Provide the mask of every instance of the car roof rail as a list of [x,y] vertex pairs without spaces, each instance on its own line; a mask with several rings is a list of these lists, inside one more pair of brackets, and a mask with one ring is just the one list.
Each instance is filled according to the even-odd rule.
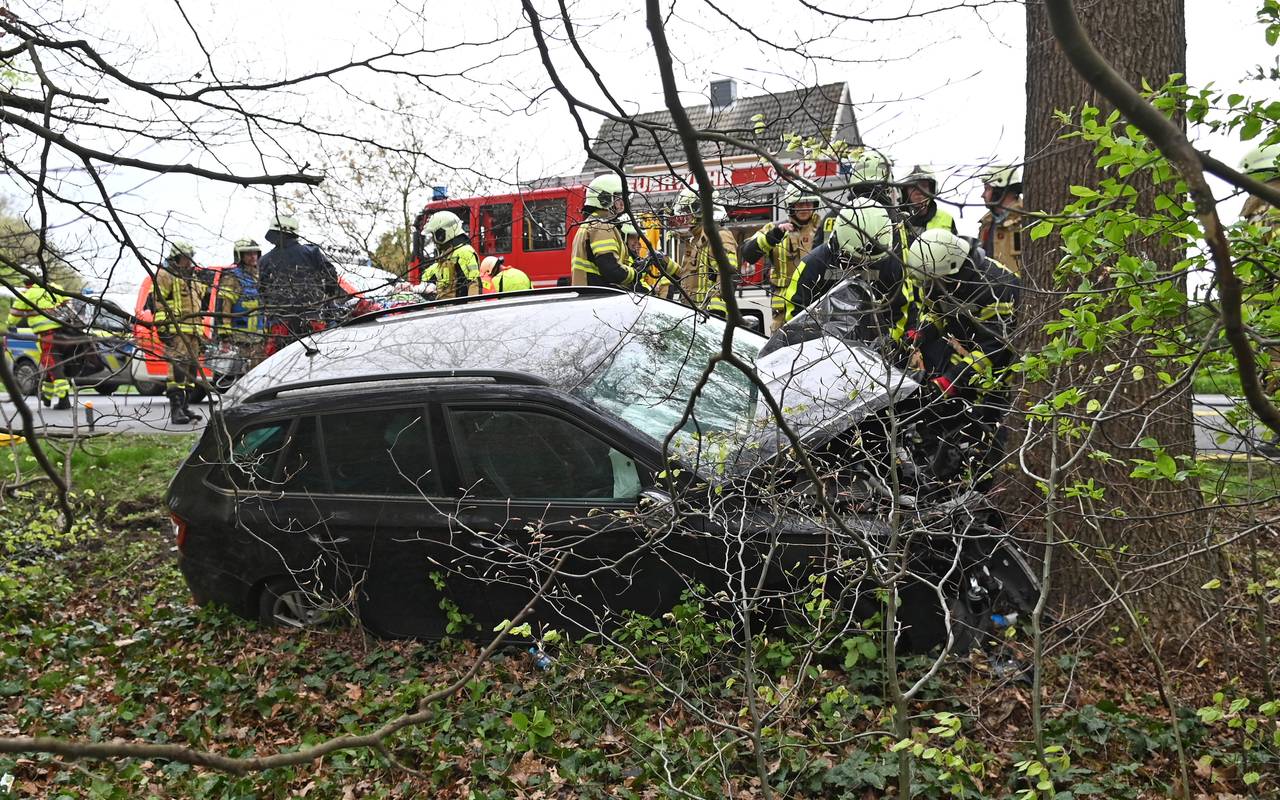
[[467,379],[489,379],[500,384],[535,386],[549,386],[549,381],[530,373],[508,370],[455,369],[449,370],[406,371],[369,375],[351,375],[275,385],[255,392],[238,401],[243,404],[272,399],[285,392],[349,385],[373,384],[400,381]]
[[529,299],[546,299],[557,296],[608,296],[629,293],[625,290],[603,286],[571,286],[567,287],[549,287],[507,292],[472,295],[406,304],[378,310],[359,315],[343,322],[338,328],[362,324],[390,315],[433,308],[460,306],[478,302],[525,297]]

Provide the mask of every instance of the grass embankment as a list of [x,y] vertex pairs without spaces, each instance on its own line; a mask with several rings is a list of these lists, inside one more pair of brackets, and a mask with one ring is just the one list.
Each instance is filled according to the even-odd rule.
[[[305,634],[266,630],[217,610],[193,608],[176,568],[162,499],[165,483],[190,441],[168,437],[133,437],[91,441],[73,460],[81,514],[71,535],[61,534],[40,485],[8,498],[0,543],[0,734],[186,743],[238,755],[288,748],[344,732],[363,732],[416,706],[420,697],[452,680],[468,665],[473,645],[370,641],[353,627]],[[44,757],[0,756],[0,773],[13,773],[18,797],[164,798],[593,797],[760,796],[755,759],[739,727],[748,725],[741,648],[725,643],[731,631],[684,607],[664,623],[638,621],[625,632],[625,648],[585,644],[558,646],[552,669],[540,673],[522,652],[501,653],[457,697],[434,705],[435,718],[388,743],[398,759],[421,774],[407,774],[369,750],[338,753],[320,764],[239,778],[165,762],[70,762]],[[821,664],[805,663],[802,651],[779,639],[755,642],[757,707],[777,710],[760,735],[775,796],[871,799],[893,783],[899,760],[883,696],[884,676],[875,639],[851,635]],[[1048,738],[1056,797],[1137,798],[1170,796],[1175,773],[1171,729],[1147,662],[1124,648],[1091,639],[1056,651],[1047,666]],[[977,670],[957,661],[943,670],[912,707],[915,745],[908,744],[923,797],[1021,797],[1031,757],[1028,690],[977,661]],[[1249,691],[1239,668],[1189,653],[1172,663],[1188,693],[1179,722],[1195,766],[1196,791],[1215,798],[1251,790],[1266,796],[1280,786],[1270,720],[1249,707],[1228,712],[1232,719],[1255,719],[1249,753],[1241,745],[1251,735],[1194,708],[1210,703],[1205,685],[1228,692],[1220,707]],[[1223,465],[1224,487],[1236,486],[1236,465]]]

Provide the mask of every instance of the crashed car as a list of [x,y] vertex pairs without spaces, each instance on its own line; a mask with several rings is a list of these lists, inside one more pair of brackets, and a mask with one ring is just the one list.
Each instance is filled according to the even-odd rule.
[[[196,602],[215,602],[266,624],[309,626],[335,607],[354,609],[365,626],[382,636],[434,638],[458,632],[460,619],[485,632],[513,617],[540,591],[532,621],[566,631],[606,632],[627,613],[663,614],[689,594],[716,608],[786,616],[822,591],[850,627],[877,612],[881,578],[897,574],[903,646],[923,650],[948,642],[966,646],[999,618],[1030,608],[1036,585],[1016,545],[1001,534],[994,512],[963,492],[922,505],[915,496],[923,471],[898,475],[905,457],[889,432],[918,411],[918,385],[870,349],[823,335],[761,355],[767,339],[735,329],[732,353],[763,380],[767,395],[737,367],[722,361],[706,369],[726,335],[724,322],[665,300],[609,290],[579,288],[444,301],[363,317],[285,348],[252,370],[225,396],[199,443],[175,476],[168,494],[182,570]],[[786,427],[778,425],[767,396],[781,408]],[[806,470],[796,453],[812,454]]]

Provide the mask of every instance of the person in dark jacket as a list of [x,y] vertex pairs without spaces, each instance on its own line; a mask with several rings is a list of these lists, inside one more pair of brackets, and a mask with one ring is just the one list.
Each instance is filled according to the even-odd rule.
[[293,217],[281,215],[276,218],[266,234],[266,240],[275,247],[259,259],[259,289],[263,311],[269,322],[269,337],[266,349],[268,355],[305,335],[325,329],[327,323],[326,314],[342,296],[335,267],[316,246],[299,242],[297,221]]
[[1013,341],[1021,284],[1016,274],[948,230],[937,228],[923,231],[908,250],[907,263],[912,279],[920,284],[919,307],[906,338],[915,346],[910,361],[939,392],[940,429],[958,432],[960,440],[980,446],[981,453],[976,460],[976,481],[980,489],[991,482],[991,470],[1002,455],[1005,435],[1001,423],[1010,406],[1010,368],[1016,357]]

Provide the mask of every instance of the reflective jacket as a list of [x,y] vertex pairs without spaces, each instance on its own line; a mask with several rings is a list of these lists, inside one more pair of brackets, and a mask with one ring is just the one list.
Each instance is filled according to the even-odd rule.
[[1008,267],[1016,274],[1021,275],[1021,265],[1023,216],[1021,201],[1005,209],[1001,209],[998,215],[990,210],[980,219],[978,236],[979,242],[986,254],[1000,263]]
[[472,282],[479,284],[480,277],[478,255],[464,232],[440,247],[441,256],[427,269],[423,280],[437,283],[437,299],[468,296]]
[[612,286],[631,289],[635,281],[635,271],[624,263],[625,241],[619,228],[604,212],[596,211],[575,232],[571,248],[571,264],[572,286]]
[[62,320],[69,311],[66,297],[58,295],[41,285],[34,285],[23,290],[12,302],[7,323],[9,327],[27,327],[35,334],[64,327]]
[[[699,225],[694,227],[691,239],[686,246],[677,274],[686,301],[691,300],[697,307],[724,314],[725,306],[720,296],[719,270],[715,256],[705,231]],[[720,226],[719,235],[726,254],[729,267],[736,274],[739,265],[737,242],[732,232]]]
[[219,312],[218,327],[225,332],[261,333],[264,329],[260,308],[259,282],[257,276],[242,265],[236,265],[223,272],[219,290]]
[[931,379],[940,379],[942,388],[973,397],[1002,383],[1016,355],[1013,340],[1021,283],[1012,271],[990,258],[979,261],[972,256],[956,275],[948,279],[932,281],[921,293],[922,301],[916,326],[910,336],[920,350],[926,371]]
[[902,341],[913,313],[913,301],[916,290],[902,261],[895,252],[886,253],[877,261],[860,265],[846,266],[838,251],[826,243],[817,247],[803,258],[784,296],[786,316],[789,320],[800,310],[811,305],[844,279],[863,279],[876,295],[878,318],[871,327],[897,341]]
[[769,282],[772,289],[771,305],[774,312],[781,312],[785,307],[784,294],[803,256],[813,249],[821,223],[816,212],[804,226],[798,226],[790,232],[784,232],[777,227],[777,223],[769,223],[743,242],[740,261],[751,264],[763,257],[767,258]]
[[494,291],[498,293],[528,290],[533,288],[532,282],[526,273],[516,267],[505,267],[491,279]]
[[261,257],[258,268],[260,300],[263,312],[271,317],[290,316],[305,318],[319,318],[327,308],[343,298],[335,268],[316,246],[301,243],[295,236],[285,236],[276,247]]
[[148,304],[153,310],[155,324],[162,334],[179,334],[200,335],[204,313],[204,289],[194,272],[185,275],[176,273],[166,266],[157,271],[151,300]]
[[919,215],[910,215],[904,218],[909,240],[914,241],[924,230],[941,228],[956,233],[958,232],[954,219],[950,214],[939,207],[936,201],[931,200],[925,212]]

